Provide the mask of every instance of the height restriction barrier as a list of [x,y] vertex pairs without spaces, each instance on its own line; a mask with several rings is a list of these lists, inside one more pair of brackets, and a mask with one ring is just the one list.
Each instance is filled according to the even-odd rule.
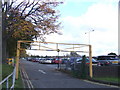
[[[48,42],[34,41],[26,41],[20,40],[22,41],[18,41],[17,43],[17,47],[16,62],[16,79],[18,79],[18,74],[19,64],[20,50],[33,50],[48,51],[57,51],[58,53],[61,52],[75,52],[84,53],[88,53],[89,59],[90,59],[89,70],[89,75],[92,79],[93,75],[92,70],[92,46],[87,44],[78,44],[66,43],[62,43]],[[30,45],[30,48],[28,49],[26,49],[22,47],[22,44]]]

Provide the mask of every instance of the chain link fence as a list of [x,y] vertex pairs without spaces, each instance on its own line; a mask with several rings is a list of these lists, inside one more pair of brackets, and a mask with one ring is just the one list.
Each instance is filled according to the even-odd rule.
[[66,72],[68,72],[72,74],[73,76],[83,79],[89,77],[89,67],[90,66],[86,65],[86,59],[85,61],[86,57],[87,56],[82,56],[82,60],[82,62],[80,63],[76,63],[76,59],[79,58],[81,58],[81,57],[76,57],[66,58],[66,62],[65,60],[63,64],[60,64],[60,69]]
[[[76,63],[76,59],[79,58],[81,58],[81,57],[68,58],[63,64],[60,64],[60,69],[64,71],[65,72],[69,72],[75,76],[82,79],[83,78],[89,78],[89,66],[90,65],[86,64],[85,58],[86,60],[86,56],[82,56],[82,61],[81,63]],[[120,78],[120,73],[119,75],[120,69],[120,65],[116,65],[106,66],[94,66],[93,64],[92,68],[93,70],[92,74],[93,72],[93,78],[108,77]]]

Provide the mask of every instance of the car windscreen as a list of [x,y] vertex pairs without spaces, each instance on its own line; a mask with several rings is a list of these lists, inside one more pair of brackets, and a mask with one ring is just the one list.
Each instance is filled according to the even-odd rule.
[[[92,62],[96,62],[97,61],[93,58],[92,57]],[[86,61],[89,61],[89,58],[86,58]]]
[[76,60],[77,62],[81,62],[82,60],[82,58],[77,58]]

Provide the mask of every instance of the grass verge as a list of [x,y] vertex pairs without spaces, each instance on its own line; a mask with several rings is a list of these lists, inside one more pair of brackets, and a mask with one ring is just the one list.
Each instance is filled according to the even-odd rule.
[[60,69],[61,70],[57,70],[62,72],[68,74],[73,77],[81,79],[86,79],[88,76],[83,73],[82,75],[81,73],[76,71],[72,71]]
[[[2,80],[7,77],[7,76],[13,72],[14,67],[10,65],[6,64],[2,64]],[[23,84],[22,79],[19,71],[19,77],[16,81],[15,79],[15,88],[23,88]],[[9,78],[9,86],[13,85],[12,84],[12,78],[13,77]],[[2,88],[6,88],[6,84],[5,82],[2,86]]]
[[2,64],[2,79],[6,78],[7,76],[13,72],[14,67],[10,65],[6,64]]
[[19,72],[19,76],[17,77],[20,77],[16,80],[15,84],[15,88],[24,88],[22,79],[20,74],[20,70]]
[[[81,76],[80,73],[72,71],[63,70],[61,69],[62,70],[58,70],[64,73],[68,74],[73,77],[81,79],[89,79],[90,77],[86,75],[85,77]],[[100,81],[98,80],[102,81],[116,83],[120,83],[120,78],[114,77],[105,77],[95,78],[93,77],[94,80],[97,80]]]
[[114,77],[100,77],[98,78],[94,78],[92,79],[98,80],[111,82],[118,83],[120,83],[120,78]]

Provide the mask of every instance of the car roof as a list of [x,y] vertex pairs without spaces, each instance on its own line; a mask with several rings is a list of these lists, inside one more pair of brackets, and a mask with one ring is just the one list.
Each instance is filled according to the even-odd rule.
[[97,57],[103,57],[101,56],[105,57],[103,56],[109,56],[107,57],[112,56],[117,56],[115,55],[101,55]]

